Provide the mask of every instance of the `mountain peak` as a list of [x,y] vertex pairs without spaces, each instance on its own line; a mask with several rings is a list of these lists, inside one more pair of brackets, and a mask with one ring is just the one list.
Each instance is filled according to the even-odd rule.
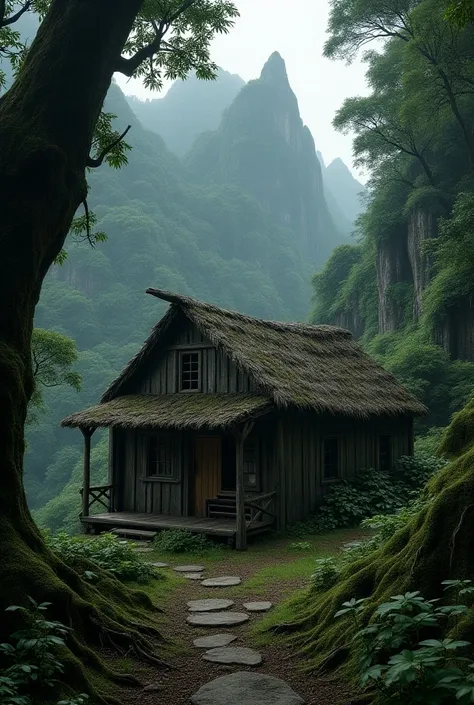
[[263,67],[260,78],[262,79],[280,83],[283,81],[289,83],[286,69],[286,65],[284,60],[278,51],[275,51],[269,58]]

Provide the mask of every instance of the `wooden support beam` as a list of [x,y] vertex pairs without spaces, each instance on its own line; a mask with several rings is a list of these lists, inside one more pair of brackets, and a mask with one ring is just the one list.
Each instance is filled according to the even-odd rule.
[[236,550],[247,550],[247,531],[245,513],[244,475],[244,442],[254,426],[254,422],[247,422],[242,429],[234,429],[234,433],[236,441]]
[[84,440],[83,476],[82,510],[82,518],[89,516],[89,504],[90,482],[90,466],[91,444],[91,440],[94,430],[90,428],[80,428],[83,434]]

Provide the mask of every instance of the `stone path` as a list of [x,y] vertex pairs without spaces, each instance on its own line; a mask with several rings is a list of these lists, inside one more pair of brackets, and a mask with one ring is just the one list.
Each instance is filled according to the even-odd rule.
[[203,580],[202,585],[205,587],[229,587],[238,585],[242,582],[240,577],[234,576],[222,576],[224,577],[212,578]]
[[[240,672],[216,679],[201,687],[190,700],[193,705],[290,705],[301,705],[305,702],[282,680],[266,675]],[[223,611],[234,606],[235,602],[229,599],[208,599],[187,601],[187,606],[190,613],[187,617],[187,623],[193,626],[201,627],[236,626],[249,621],[249,612],[267,612],[272,606],[271,601],[250,601],[243,604],[246,613]],[[260,666],[263,662],[262,654],[252,648],[232,645],[237,637],[231,634],[219,634],[198,638],[193,641],[194,646],[208,649],[202,657],[205,661],[226,665],[241,665],[255,667]],[[230,587],[241,584],[241,578],[236,575],[204,579],[200,584],[204,587]],[[178,566],[175,570],[198,570],[203,571],[205,566]],[[200,573],[194,572],[193,578]],[[185,577],[192,576],[184,572]]]
[[187,602],[187,605],[190,612],[204,612],[219,611],[227,609],[231,607],[235,604],[233,600],[219,599],[204,599],[200,600],[196,600]]
[[202,580],[202,574],[200,573],[181,573],[182,577],[191,580]]
[[249,615],[247,614],[234,612],[215,612],[213,613],[202,613],[192,614],[187,617],[187,623],[196,626],[207,627],[230,626],[240,625],[249,620]]
[[209,661],[221,664],[235,664],[253,666],[257,666],[261,664],[263,660],[260,653],[250,648],[235,646],[228,646],[226,647],[214,648],[208,651],[203,655],[203,659]]
[[185,573],[200,573],[204,571],[205,570],[205,566],[199,565],[180,565],[180,566],[173,567],[175,571]]
[[283,681],[272,676],[247,672],[238,672],[218,678],[203,686],[190,698],[193,705],[304,705],[304,700],[292,690],[290,686]]
[[224,647],[235,641],[238,637],[234,635],[230,634],[223,633],[221,634],[212,634],[208,636],[198,638],[193,641],[193,645],[198,648],[203,648],[210,649],[220,647]]
[[254,601],[256,602],[248,602],[243,604],[244,610],[251,612],[266,612],[271,609],[272,603],[268,601],[258,601],[260,602]]

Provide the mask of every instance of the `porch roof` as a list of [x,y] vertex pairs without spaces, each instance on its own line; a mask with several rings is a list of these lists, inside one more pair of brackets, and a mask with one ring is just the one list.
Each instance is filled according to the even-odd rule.
[[152,395],[127,395],[118,397],[62,419],[61,426],[85,428],[114,427],[133,429],[159,428],[180,429],[225,428],[266,413],[272,410],[274,404],[265,396],[247,393],[231,394],[212,394],[191,393],[187,394]]

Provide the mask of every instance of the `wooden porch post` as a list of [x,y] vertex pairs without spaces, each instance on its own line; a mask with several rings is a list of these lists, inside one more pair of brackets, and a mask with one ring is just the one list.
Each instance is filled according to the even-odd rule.
[[91,438],[95,429],[89,428],[80,428],[84,438],[83,476],[82,512],[82,518],[89,516],[89,502],[90,480],[90,465],[91,443]]
[[245,513],[244,475],[244,442],[253,427],[253,422],[247,422],[241,432],[239,429],[235,429],[234,433],[236,441],[236,550],[247,550],[247,535]]

